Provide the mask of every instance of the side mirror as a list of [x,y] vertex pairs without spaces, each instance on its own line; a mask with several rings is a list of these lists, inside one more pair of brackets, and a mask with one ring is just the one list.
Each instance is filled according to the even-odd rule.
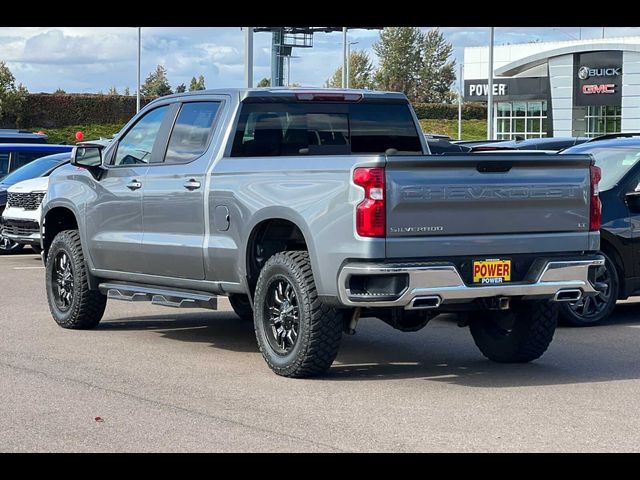
[[90,144],[88,145],[76,146],[72,151],[70,163],[73,165],[90,169],[98,168],[102,167],[102,151],[104,147],[100,145]]

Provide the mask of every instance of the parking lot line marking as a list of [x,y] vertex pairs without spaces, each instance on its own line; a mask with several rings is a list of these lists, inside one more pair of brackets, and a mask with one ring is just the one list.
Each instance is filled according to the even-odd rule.
[[43,269],[46,267],[42,266],[31,266],[27,267],[15,267],[12,269],[19,270],[38,269]]

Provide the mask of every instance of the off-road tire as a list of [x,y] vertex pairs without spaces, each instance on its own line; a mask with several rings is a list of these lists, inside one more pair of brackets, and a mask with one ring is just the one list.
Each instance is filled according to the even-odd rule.
[[253,310],[249,301],[249,297],[247,295],[237,294],[231,294],[227,297],[234,311],[242,320],[249,321],[253,321]]
[[[58,233],[52,242],[48,252],[46,264],[46,285],[49,308],[53,317],[57,324],[64,328],[71,329],[91,329],[98,325],[103,316],[107,301],[107,297],[98,291],[89,288],[88,277],[88,271],[81,244],[79,232],[75,230],[68,230]],[[73,281],[72,298],[69,308],[65,311],[61,310],[56,303],[53,290],[54,286],[54,260],[60,252],[65,252],[71,262]]]
[[[279,252],[268,259],[260,273],[257,283],[254,300],[255,313],[254,318],[255,331],[260,350],[269,367],[278,375],[297,378],[317,376],[326,372],[337,356],[344,326],[344,315],[341,311],[323,304],[318,297],[308,252],[304,251]],[[272,283],[279,279],[287,280],[293,288],[299,305],[299,331],[296,343],[287,355],[279,354],[272,346],[266,336],[271,334],[264,329],[268,324],[268,312],[267,293]]]
[[[557,325],[558,309],[557,304],[546,301],[530,301],[521,303],[508,311],[481,311],[475,312],[471,315],[470,330],[476,345],[485,357],[500,363],[525,363],[539,358],[547,349],[552,340]],[[512,323],[511,329],[502,328],[498,323]]]

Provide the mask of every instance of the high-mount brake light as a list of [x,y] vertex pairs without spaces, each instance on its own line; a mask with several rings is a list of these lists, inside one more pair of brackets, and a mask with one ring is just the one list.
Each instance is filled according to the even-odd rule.
[[345,93],[323,92],[297,92],[296,95],[297,100],[302,101],[325,101],[348,102],[356,102],[361,100],[363,96],[359,93]]

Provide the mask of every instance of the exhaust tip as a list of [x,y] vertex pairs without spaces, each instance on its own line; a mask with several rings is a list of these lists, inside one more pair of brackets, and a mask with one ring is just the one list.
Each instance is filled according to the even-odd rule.
[[563,289],[565,290],[560,290],[554,295],[553,300],[560,302],[571,302],[579,300],[582,296],[582,291],[579,289]]
[[417,297],[412,300],[407,309],[434,309],[439,307],[441,303],[441,298],[438,296],[425,296],[423,297]]

